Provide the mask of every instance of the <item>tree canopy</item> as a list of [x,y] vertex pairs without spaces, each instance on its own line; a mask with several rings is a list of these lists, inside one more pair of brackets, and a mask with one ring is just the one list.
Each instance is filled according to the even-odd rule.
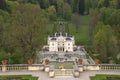
[[[101,60],[101,62],[105,63],[112,62],[113,59],[115,63],[119,63],[120,61],[119,57],[120,51],[119,46],[120,48],[120,0],[0,0],[0,61],[4,58],[9,60],[9,63],[14,63],[15,59],[17,62],[15,63],[23,63],[27,60],[25,59],[34,58],[36,55],[36,51],[42,49],[43,45],[45,45],[47,41],[47,37],[50,33],[58,31],[56,26],[59,26],[55,23],[54,25],[50,24],[57,19],[62,19],[69,22],[70,24],[70,28],[67,23],[65,26],[66,32],[72,31],[71,32],[71,34],[75,35],[76,43],[78,45],[82,44],[86,44],[87,47],[91,48],[87,50],[92,52],[89,53],[92,54],[97,54],[100,56],[96,56]],[[89,37],[90,35],[90,41],[87,37],[87,40],[82,40],[84,39],[79,37],[82,36],[86,39],[85,36]],[[78,35],[82,33],[82,31],[86,33],[86,36],[82,35]],[[83,16],[86,16],[90,18],[87,18],[83,19]],[[21,60],[16,59],[20,55]],[[89,19],[88,21],[90,22],[86,23],[87,19]],[[89,31],[89,33],[87,34],[85,31]],[[74,26],[75,30],[74,32],[73,28]],[[81,38],[82,42],[79,42]],[[4,54],[2,59],[2,54]],[[86,28],[89,27],[88,29]]]

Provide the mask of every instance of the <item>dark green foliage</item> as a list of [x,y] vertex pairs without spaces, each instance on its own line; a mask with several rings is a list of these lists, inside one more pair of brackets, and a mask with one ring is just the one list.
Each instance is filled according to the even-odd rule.
[[79,3],[79,13],[82,15],[84,15],[85,7],[85,2],[84,1],[86,0],[80,0]]
[[55,6],[49,6],[48,11],[50,20],[56,20],[57,14],[56,16],[56,11]]
[[109,0],[104,0],[104,6],[107,7],[108,7],[110,3],[109,4]]
[[100,55],[98,56],[101,61],[105,63],[107,63],[111,60],[115,60],[116,56],[117,56],[118,52],[117,40],[113,33],[113,32],[112,28],[108,25],[105,25],[101,23],[99,24],[98,24],[96,29],[97,31],[95,32],[97,32],[94,39],[93,44],[94,51],[97,55],[98,54]]
[[0,0],[0,9],[4,10],[8,10],[8,5],[7,5],[5,0]]
[[119,10],[108,8],[103,7],[103,8],[100,9],[100,19],[103,23],[104,21],[104,24],[110,24],[111,26],[114,25],[120,24],[119,20],[120,22],[120,15],[119,17],[120,13],[120,10]]
[[6,52],[2,49],[0,49],[0,65],[2,60],[7,60],[8,62],[9,58],[9,53]]
[[[47,36],[53,32],[57,32],[58,28],[56,24],[53,26],[51,23],[55,20],[59,18],[61,19],[61,18],[67,21],[70,21],[67,23],[72,23],[68,25],[64,25],[65,30],[64,31],[69,33],[75,35],[76,44],[78,45],[82,44],[85,45],[85,43],[87,48],[88,46],[90,50],[93,42],[94,46],[95,46],[93,50],[96,53],[100,55],[98,56],[102,62],[110,62],[110,60],[113,60],[117,62],[120,62],[119,56],[116,57],[120,51],[119,46],[120,48],[120,0],[0,0],[0,44],[1,52],[0,56],[2,56],[2,53],[6,53],[8,55],[7,53],[9,52],[11,57],[8,59],[9,63],[22,63],[28,60],[25,60],[29,58],[35,57],[35,51],[42,49],[42,46],[46,44],[47,40]],[[21,55],[20,60],[16,58]],[[104,24],[98,24],[98,22],[102,22]],[[94,40],[93,41],[93,36],[95,36]],[[18,50],[20,51],[15,51]],[[13,62],[16,61],[18,62]]]
[[19,79],[20,77],[20,80],[22,79],[23,80],[38,80],[38,77],[34,77],[31,75],[2,75],[1,74],[0,79],[4,79],[2,80],[6,79],[4,80],[9,79],[13,79],[14,78]]
[[[28,58],[33,58],[35,57],[35,53],[37,49],[41,49],[41,47],[46,43],[42,42],[44,41],[44,37],[42,35],[46,33],[46,30],[45,28],[47,24],[48,20],[48,15],[43,11],[45,10],[40,10],[40,7],[37,5],[32,4],[28,3],[24,4],[19,4],[18,2],[18,5],[14,6],[14,7],[11,14],[10,15],[6,12],[4,11],[0,11],[0,26],[1,30],[0,37],[1,35],[0,47],[4,49],[2,50],[5,50],[5,52],[10,52],[12,54],[11,57],[10,63],[15,63],[13,64],[20,63],[27,61]],[[20,52],[16,52],[16,50],[20,50]],[[45,30],[42,30],[43,27]],[[9,18],[10,16],[10,20]],[[18,57],[19,55],[19,59]],[[23,57],[20,57],[21,56]]]
[[65,3],[67,4],[64,4],[63,10],[64,9],[63,13],[63,17],[66,21],[70,21],[72,16],[72,10],[69,4]]
[[20,50],[15,50],[17,51],[13,51],[15,52],[11,54],[10,57],[10,63],[14,64],[18,64],[22,63],[23,57],[21,56],[23,56]]

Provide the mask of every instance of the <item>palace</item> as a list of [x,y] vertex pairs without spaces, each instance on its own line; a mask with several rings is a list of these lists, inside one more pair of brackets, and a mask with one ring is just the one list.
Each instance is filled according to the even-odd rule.
[[61,33],[55,33],[49,36],[48,37],[48,45],[44,46],[45,49],[51,52],[53,51],[57,52],[61,51],[62,52],[66,52],[71,51],[71,52],[75,50],[76,47],[75,44],[74,36],[71,35],[67,33],[63,33],[59,32]]

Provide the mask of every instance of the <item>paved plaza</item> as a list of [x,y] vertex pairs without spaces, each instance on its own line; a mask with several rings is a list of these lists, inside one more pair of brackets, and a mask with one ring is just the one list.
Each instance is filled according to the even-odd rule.
[[51,78],[47,75],[49,74],[41,71],[24,71],[26,72],[20,71],[22,72],[0,72],[0,75],[24,75],[31,74],[32,76],[36,76],[40,78],[37,80],[90,80],[89,77],[90,76],[95,76],[97,74],[111,74],[120,75],[120,71],[87,71],[80,73],[80,77],[79,78],[75,78],[72,76],[55,76],[55,78]]

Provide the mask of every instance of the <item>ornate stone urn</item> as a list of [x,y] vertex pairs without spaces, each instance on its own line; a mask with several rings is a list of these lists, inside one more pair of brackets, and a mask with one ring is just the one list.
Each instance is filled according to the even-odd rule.
[[79,65],[82,64],[83,60],[82,59],[78,59],[78,63]]
[[3,60],[1,61],[2,65],[6,65],[7,64],[7,60]]
[[28,62],[28,64],[31,64],[29,65],[33,64],[33,59],[29,59]]
[[45,64],[48,65],[49,64],[49,60],[47,59],[45,59]]
[[98,59],[94,59],[95,64],[99,64],[100,62],[100,60]]

